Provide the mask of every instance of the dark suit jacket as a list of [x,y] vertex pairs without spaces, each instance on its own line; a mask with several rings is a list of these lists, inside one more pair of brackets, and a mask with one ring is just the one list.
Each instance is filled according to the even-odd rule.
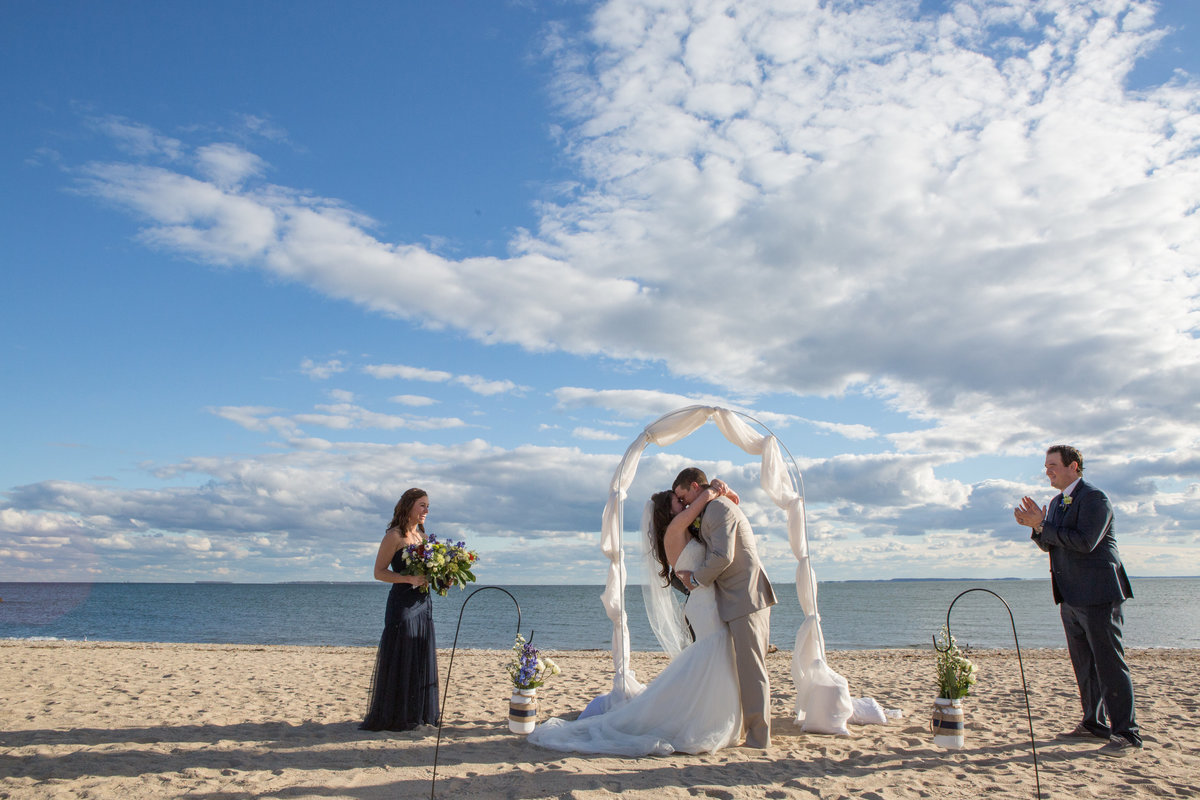
[[1041,534],[1034,534],[1033,538],[1040,548],[1049,553],[1054,602],[1077,606],[1107,604],[1133,597],[1131,586],[1120,557],[1113,532],[1113,514],[1111,505],[1105,493],[1081,479],[1071,494],[1072,502],[1066,506],[1065,514],[1057,524],[1052,524],[1061,504],[1061,497],[1051,502]]

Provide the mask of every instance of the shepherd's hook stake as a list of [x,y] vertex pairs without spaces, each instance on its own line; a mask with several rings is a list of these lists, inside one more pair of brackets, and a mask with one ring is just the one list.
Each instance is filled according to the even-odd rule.
[[972,592],[985,592],[999,599],[1006,609],[1009,616],[1015,643],[1025,701],[1035,777],[1036,792],[1035,796],[1036,800],[1041,800],[1042,796],[1040,782],[1037,754],[1028,691],[1018,637],[1012,612],[1007,602],[998,594],[988,589],[980,588],[972,588],[964,591],[954,598],[947,611],[946,623],[947,639],[947,648],[938,647],[936,634],[933,638],[934,649],[940,652],[947,652],[951,646],[949,641],[951,636],[950,621],[950,614],[956,602],[965,595]]
[[484,591],[493,590],[502,592],[510,597],[516,606],[517,616],[517,635],[520,631],[521,621],[521,612],[519,603],[509,591],[499,587],[488,586],[476,589],[464,600],[459,616],[446,677],[446,684],[442,698],[442,705],[439,714],[438,729],[431,782],[430,799],[435,799],[436,774],[442,729],[445,717],[445,709],[450,691],[450,682],[456,648],[464,612],[469,601],[478,594]]

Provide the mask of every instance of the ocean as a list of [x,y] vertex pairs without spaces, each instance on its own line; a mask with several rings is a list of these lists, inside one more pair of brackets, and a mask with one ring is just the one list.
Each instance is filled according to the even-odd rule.
[[[0,583],[0,638],[294,645],[375,646],[379,640],[388,587],[381,583],[327,584]],[[979,588],[998,594],[1011,607],[1021,648],[1060,648],[1065,642],[1048,580],[940,581],[900,580],[819,583],[818,602],[827,649],[925,648],[945,621],[948,607],[965,590]],[[520,603],[520,632],[547,650],[610,650],[612,626],[600,602],[601,586],[520,586],[501,586]],[[1137,648],[1200,648],[1200,578],[1133,578],[1135,598],[1125,604],[1125,644]],[[459,648],[509,649],[518,628],[517,606],[505,593],[473,586],[434,599],[438,647],[451,647],[457,632]],[[1013,648],[1013,629],[1003,603],[986,592],[970,592],[956,602],[950,622],[958,642],[972,647]],[[793,650],[796,632],[804,618],[793,585],[775,585],[780,603],[771,612],[772,643],[781,649]],[[633,651],[659,649],[644,616],[640,587],[633,586],[625,596]]]

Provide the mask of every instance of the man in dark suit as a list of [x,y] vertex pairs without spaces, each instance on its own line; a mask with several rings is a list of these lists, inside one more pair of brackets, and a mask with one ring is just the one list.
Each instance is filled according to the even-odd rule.
[[1109,755],[1126,755],[1143,747],[1135,717],[1132,681],[1124,657],[1121,633],[1123,623],[1122,602],[1134,596],[1114,538],[1112,507],[1105,493],[1081,479],[1083,460],[1078,450],[1068,445],[1055,445],[1046,452],[1045,469],[1052,486],[1060,491],[1045,508],[1026,496],[1014,512],[1017,522],[1032,529],[1032,540],[1050,556],[1053,597],[1059,607],[1083,708],[1083,720],[1063,738],[1100,738],[1109,740],[1100,750]]

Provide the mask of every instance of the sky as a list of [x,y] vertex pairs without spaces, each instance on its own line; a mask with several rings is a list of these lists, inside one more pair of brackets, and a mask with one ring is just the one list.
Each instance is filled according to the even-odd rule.
[[[930,0],[545,1],[97,3],[8,0],[0,5],[0,231],[4,240],[0,327],[0,581],[366,581],[394,502],[411,485],[430,492],[429,530],[478,549],[482,583],[604,583],[599,523],[615,468],[641,430],[663,414],[693,404],[734,408],[780,439],[804,482],[812,564],[818,580],[1045,577],[1049,565],[1011,514],[1020,497],[1052,498],[1042,466],[1046,446],[1065,441],[1082,449],[1086,477],[1110,495],[1121,553],[1132,576],[1200,575],[1200,45],[1200,3],[1117,0]],[[631,553],[644,500],[694,464],[738,489],[773,581],[795,579],[783,516],[758,487],[758,463],[708,425],[678,443],[647,448],[625,506]]]

